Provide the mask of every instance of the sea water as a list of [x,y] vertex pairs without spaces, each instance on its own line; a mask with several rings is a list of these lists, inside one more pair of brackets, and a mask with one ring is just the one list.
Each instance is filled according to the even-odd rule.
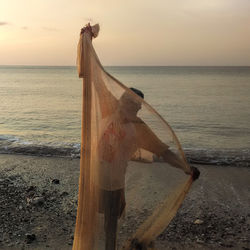
[[[106,71],[129,87],[134,87],[143,91],[147,102],[160,113],[165,120],[169,123],[177,135],[190,161],[208,164],[230,164],[249,165],[250,161],[250,67],[119,67],[105,67]],[[0,66],[0,153],[14,153],[38,155],[78,156],[80,147],[82,80],[78,78],[76,67],[36,66]]]

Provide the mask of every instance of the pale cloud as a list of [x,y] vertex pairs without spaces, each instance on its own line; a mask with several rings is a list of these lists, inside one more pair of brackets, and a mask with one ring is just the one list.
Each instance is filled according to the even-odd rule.
[[0,26],[9,25],[11,23],[5,22],[0,22]]

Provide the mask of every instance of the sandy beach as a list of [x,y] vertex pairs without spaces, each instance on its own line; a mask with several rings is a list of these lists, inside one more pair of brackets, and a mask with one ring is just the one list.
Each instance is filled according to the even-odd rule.
[[[64,250],[72,248],[74,227],[76,214],[79,170],[79,159],[9,155],[1,154],[0,160],[0,249],[53,249]],[[158,238],[156,242],[156,249],[239,249],[250,249],[250,172],[250,168],[226,166],[214,166],[196,165],[201,173],[199,180],[194,183],[181,208],[169,226]],[[143,174],[138,181],[143,183]]]

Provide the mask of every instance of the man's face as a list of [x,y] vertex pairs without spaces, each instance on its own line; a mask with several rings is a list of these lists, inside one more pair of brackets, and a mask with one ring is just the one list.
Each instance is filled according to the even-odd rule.
[[123,113],[128,117],[134,117],[138,114],[137,113],[141,108],[141,102],[135,98],[131,95],[127,93],[126,93],[121,97],[120,102],[120,107]]

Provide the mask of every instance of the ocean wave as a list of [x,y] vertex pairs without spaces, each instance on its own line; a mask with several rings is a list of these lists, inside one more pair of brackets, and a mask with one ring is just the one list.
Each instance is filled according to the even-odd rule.
[[[39,156],[48,156],[63,157],[80,158],[80,143],[48,143],[46,144],[30,142],[31,141],[25,141],[19,138],[12,136],[5,135],[0,137],[0,154],[17,154]],[[224,149],[205,149],[187,148],[183,148],[188,161],[192,164],[217,165],[247,166],[250,166],[250,149],[230,149],[232,150]]]
[[33,142],[24,140],[21,139],[13,136],[3,135],[5,136],[0,136],[0,154],[18,154],[27,155],[42,156],[46,156],[69,157],[76,158],[80,157],[80,144],[78,143],[50,143],[44,144],[40,142],[38,143]]
[[195,164],[216,165],[221,165],[246,166],[250,166],[250,149],[230,149],[232,150],[226,149],[214,149],[216,150],[208,149],[185,149],[184,151],[189,162]]

